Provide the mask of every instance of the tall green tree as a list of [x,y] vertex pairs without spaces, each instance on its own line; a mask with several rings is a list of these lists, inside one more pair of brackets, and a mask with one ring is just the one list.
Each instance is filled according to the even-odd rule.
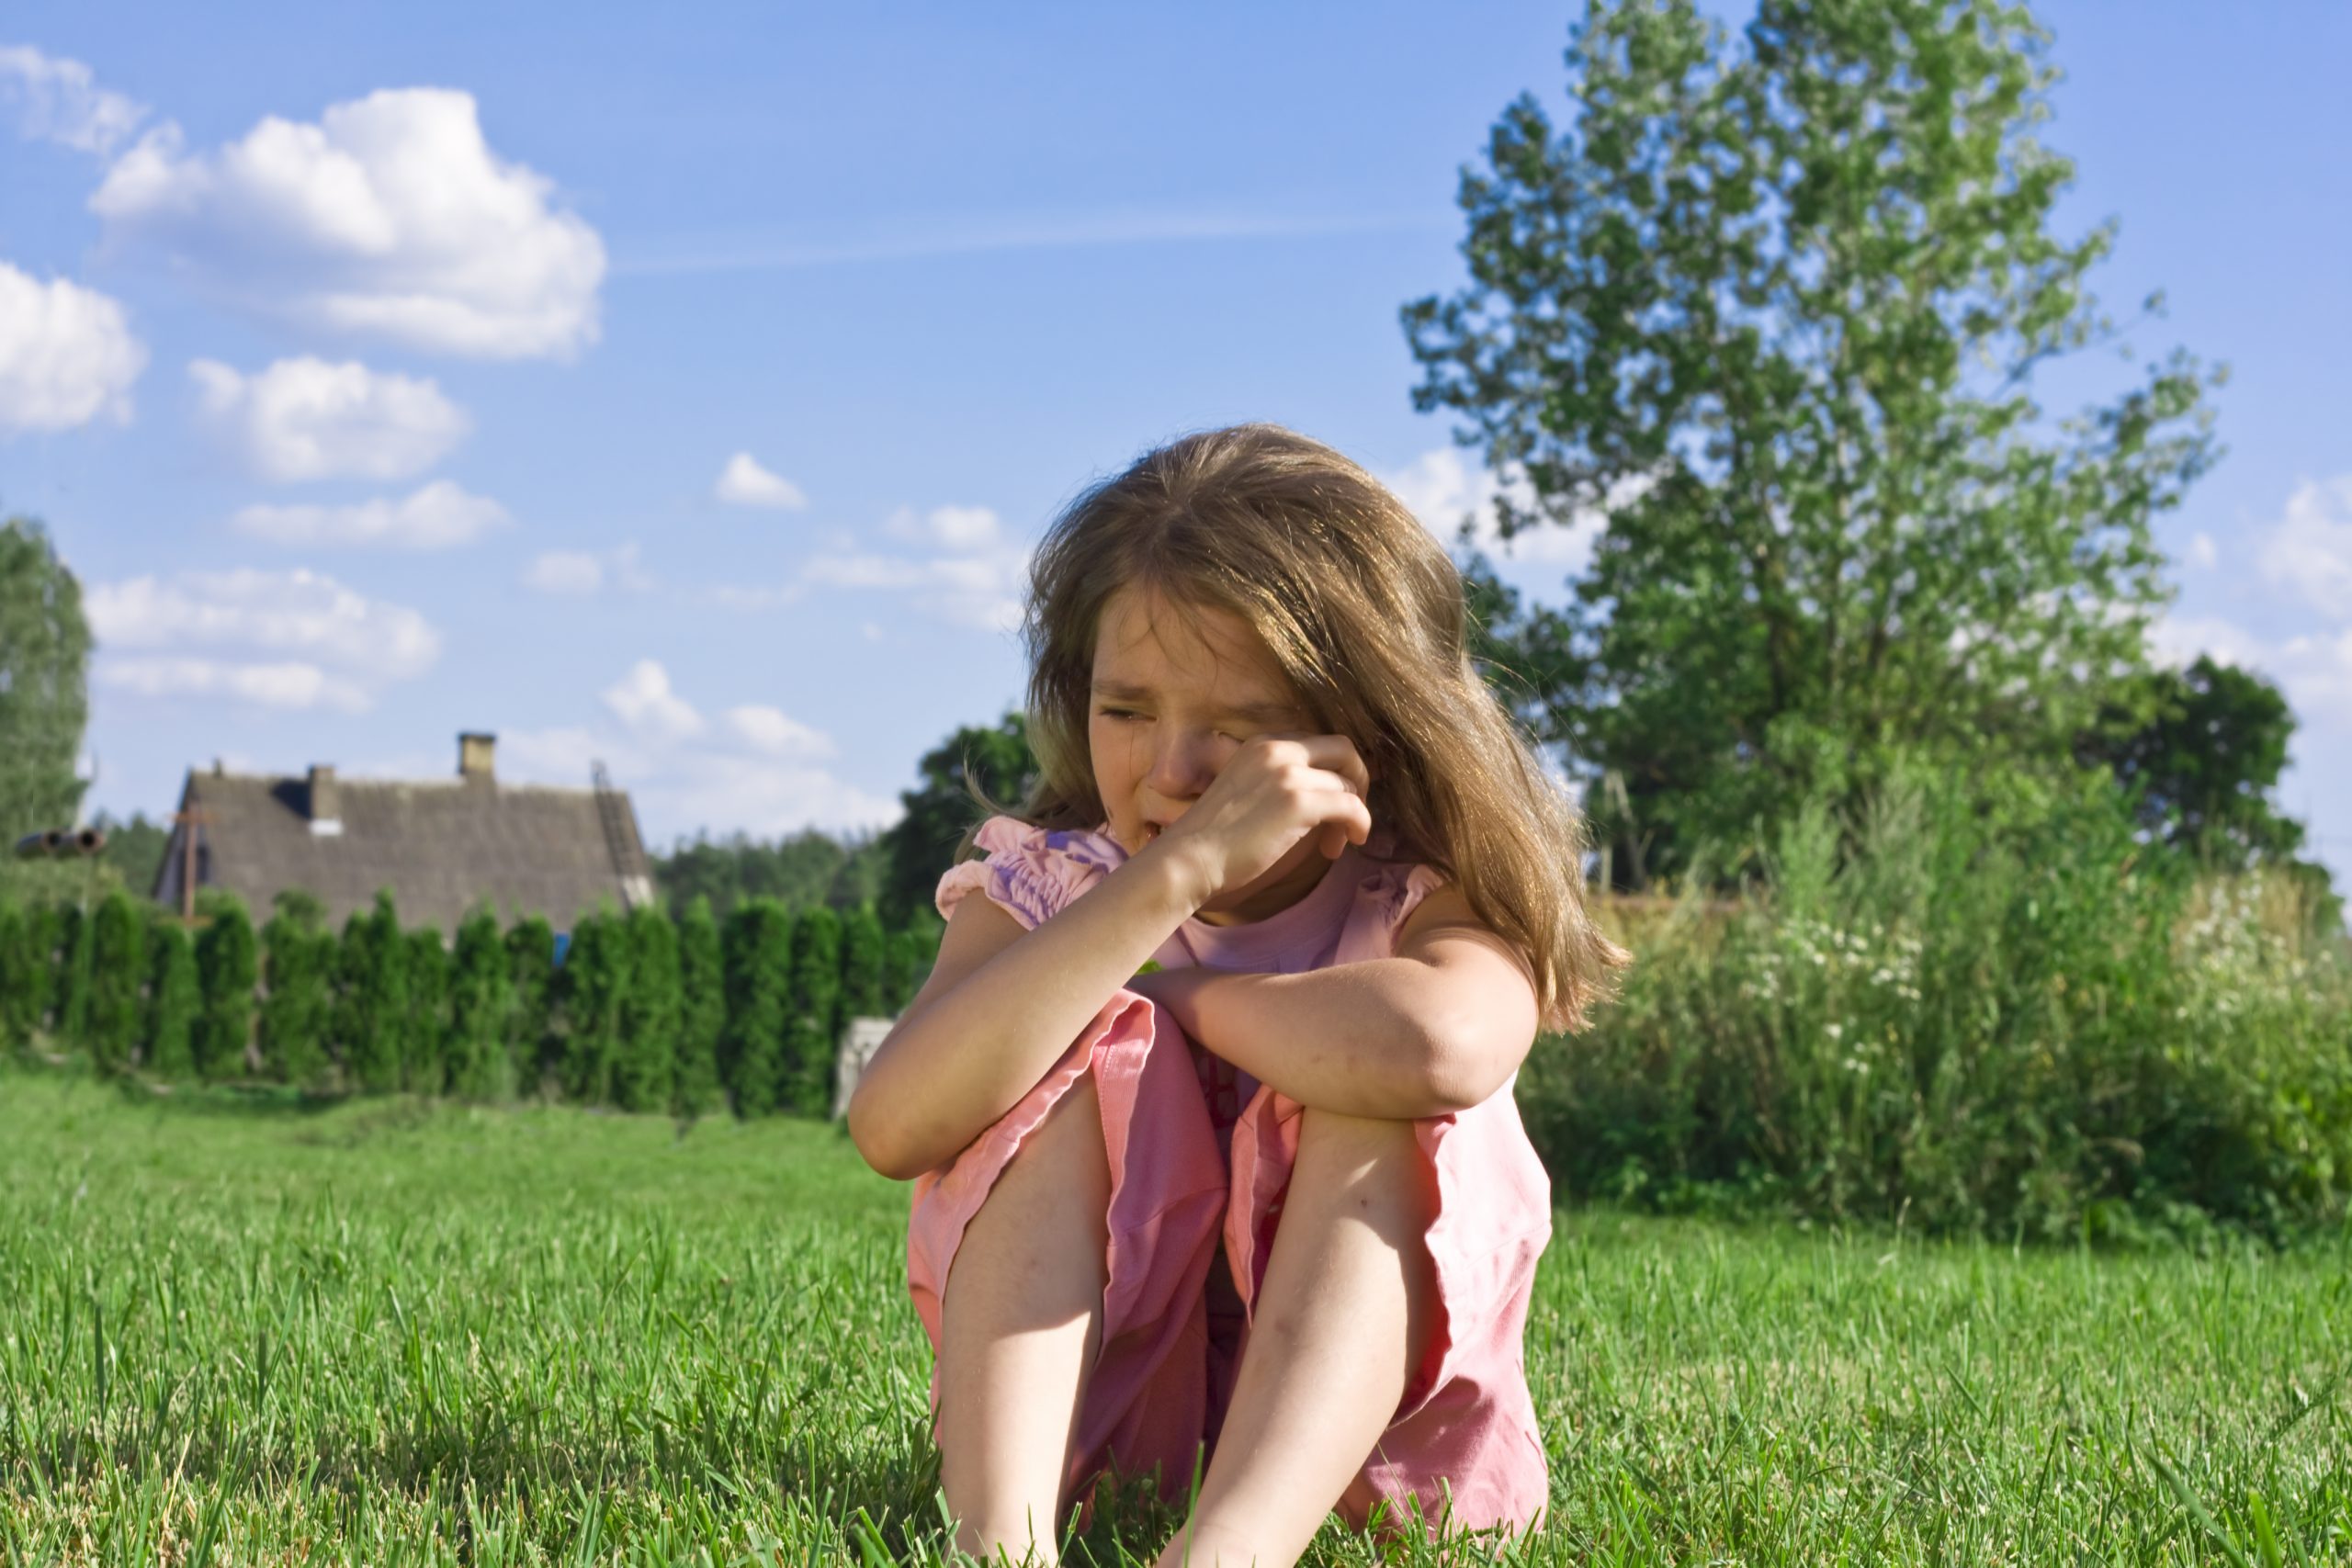
[[2048,418],[2033,391],[2052,363],[2118,338],[2085,283],[2113,241],[2111,224],[2069,239],[2052,229],[2072,166],[2036,140],[2052,77],[2044,37],[2023,7],[1996,0],[1762,0],[1736,45],[1690,0],[1591,0],[1567,51],[1572,121],[1558,131],[1532,96],[1507,107],[1460,189],[1470,286],[1404,306],[1402,322],[1421,371],[1415,405],[1458,414],[1457,436],[1506,479],[1494,508],[1504,536],[1538,525],[1597,527],[1593,557],[1564,614],[1573,657],[1544,730],[1587,777],[1614,770],[1658,869],[1679,869],[1701,840],[1743,841],[1759,819],[1781,820],[1815,783],[1853,795],[1882,775],[1899,742],[1967,762],[1992,804],[2039,798],[2074,769],[2074,742],[2106,723],[2136,728],[2146,623],[2167,596],[2149,527],[2214,457],[2205,369],[2177,352],[2075,421]]
[[887,992],[888,939],[877,914],[871,906],[859,906],[847,912],[842,922],[842,945],[840,1017],[842,1021],[857,1016],[886,1016],[891,1011]]
[[91,974],[85,1039],[94,1062],[102,1072],[119,1072],[130,1067],[141,1038],[148,961],[146,935],[139,910],[126,893],[117,886],[99,900],[91,920]]
[[199,1074],[209,1080],[241,1077],[246,1071],[246,1053],[252,1037],[258,965],[254,931],[243,903],[232,897],[206,899],[198,909],[210,915],[195,942],[202,1009],[196,1034],[196,1065]]
[[722,1102],[718,1045],[728,1020],[720,932],[708,898],[697,897],[688,902],[677,921],[681,1006],[672,1109],[683,1117],[695,1118],[717,1109]]
[[779,1097],[782,1108],[804,1116],[823,1117],[830,1111],[842,1010],[842,922],[830,908],[806,910],[795,923],[791,949],[790,1012],[783,1053]]
[[890,933],[888,942],[885,973],[886,1012],[894,1016],[904,1010],[919,990],[931,964],[931,952],[921,934],[913,929],[903,929]]
[[93,912],[74,903],[59,906],[58,970],[53,984],[52,1033],[68,1050],[86,1045],[94,974],[95,924]]
[[149,1074],[173,1081],[190,1078],[195,1073],[194,1037],[203,1002],[193,945],[186,929],[173,917],[153,919],[149,937],[149,999],[144,1032],[144,1065]]
[[940,875],[948,868],[960,838],[984,813],[967,785],[967,778],[996,801],[1015,806],[1024,797],[1037,775],[1037,762],[1028,742],[1023,713],[1009,709],[993,728],[964,727],[920,760],[918,785],[900,794],[904,815],[881,836],[887,864],[876,900],[885,921],[894,927],[925,921],[938,925],[934,897]]
[[684,1003],[677,931],[669,915],[660,908],[646,906],[631,910],[624,919],[619,935],[628,953],[628,984],[619,1010],[619,1035],[615,1075],[615,1099],[623,1109],[639,1111],[666,1111],[671,1107],[676,1080],[676,1058]]
[[448,953],[436,929],[428,926],[404,932],[402,955],[408,996],[408,1012],[402,1039],[404,1088],[413,1093],[439,1096],[447,1089],[447,1065],[443,1054],[448,1025]]
[[727,999],[727,1025],[722,1040],[721,1072],[739,1117],[768,1116],[781,1107],[785,1092],[786,1034],[793,1021],[792,962],[794,920],[790,912],[773,900],[752,898],[737,907],[729,916],[722,930],[722,952]]
[[514,1092],[514,1077],[505,1036],[514,1005],[514,988],[506,953],[494,914],[483,907],[469,913],[458,929],[451,967],[448,1023],[444,1056],[450,1093],[480,1102],[505,1099]]
[[45,994],[49,955],[35,953],[37,926],[29,912],[12,902],[0,899],[0,1050],[19,1051],[29,1048],[41,1024],[40,997]]
[[596,1105],[613,1104],[622,1038],[622,1010],[630,978],[628,934],[621,915],[606,910],[582,917],[574,925],[558,975],[558,989],[564,1025],[563,1084],[566,1096],[577,1104]]
[[334,1062],[330,1051],[338,943],[325,926],[323,908],[316,898],[303,892],[280,892],[260,937],[266,994],[260,1009],[259,1037],[264,1073],[280,1082],[309,1089],[324,1088],[331,1079]]
[[351,1085],[367,1093],[395,1091],[401,1084],[409,1005],[405,943],[390,893],[379,890],[370,910],[356,910],[347,918],[337,954],[334,1032]]
[[505,944],[514,998],[505,1039],[516,1093],[534,1098],[551,1092],[559,1059],[554,1027],[556,991],[555,932],[547,919],[534,915],[519,920],[506,932]]
[[135,812],[126,820],[102,811],[89,824],[104,834],[103,858],[105,864],[119,875],[122,886],[142,900],[152,896],[171,834],[168,825],[150,819],[141,812]]
[[78,582],[37,520],[12,516],[0,525],[0,897],[62,897],[86,890],[88,868],[70,863],[17,860],[8,851],[26,834],[74,825],[85,786],[74,767],[87,716],[85,671],[91,642]]

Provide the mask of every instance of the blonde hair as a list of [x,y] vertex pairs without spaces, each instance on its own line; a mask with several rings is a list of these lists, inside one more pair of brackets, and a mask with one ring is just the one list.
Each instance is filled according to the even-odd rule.
[[[1076,497],[1055,520],[1034,553],[1023,637],[1031,661],[1026,728],[1040,772],[1018,809],[998,807],[966,775],[974,800],[1041,829],[1093,830],[1106,818],[1092,776],[1089,716],[1097,627],[1105,602],[1125,584],[1155,591],[1178,608],[1211,606],[1236,615],[1256,631],[1322,732],[1349,736],[1373,775],[1367,802],[1375,829],[1389,831],[1396,860],[1430,863],[1456,883],[1481,920],[1526,958],[1534,979],[1544,1030],[1581,1031],[1632,957],[1597,928],[1586,906],[1582,860],[1588,843],[1579,812],[1543,768],[1532,743],[1485,682],[1467,653],[1468,609],[1459,571],[1430,530],[1368,472],[1333,449],[1276,424],[1250,423],[1189,435],[1155,450]],[[957,860],[970,853],[978,823],[958,845]]]

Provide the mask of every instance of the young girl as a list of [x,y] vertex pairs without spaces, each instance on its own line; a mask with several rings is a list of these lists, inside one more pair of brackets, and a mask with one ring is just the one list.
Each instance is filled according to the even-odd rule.
[[1465,655],[1466,610],[1459,575],[1433,536],[1365,471],[1330,449],[1277,426],[1246,425],[1178,440],[1078,498],[1036,551],[1028,614],[1030,736],[1042,773],[1019,810],[991,816],[970,838],[989,853],[949,869],[935,900],[948,922],[933,970],[862,1077],[847,1111],[851,1134],[877,1171],[913,1180],[909,1286],[936,1353],[931,1399],[944,1494],[964,1550],[1056,1561],[1061,1511],[1102,1472],[1158,1472],[1160,1495],[1184,1498],[1204,1457],[1196,1506],[1162,1562],[1290,1564],[1334,1507],[1357,1529],[1417,1504],[1430,1527],[1533,1529],[1548,1486],[1521,1345],[1535,1264],[1550,1235],[1548,1181],[1519,1122],[1510,1086],[1538,1029],[1580,1029],[1628,957],[1589,922],[1581,894],[1581,824]]

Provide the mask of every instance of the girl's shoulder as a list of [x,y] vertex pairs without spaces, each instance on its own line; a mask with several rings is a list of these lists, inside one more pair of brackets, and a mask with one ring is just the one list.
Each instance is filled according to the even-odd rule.
[[949,868],[939,884],[934,901],[943,919],[951,916],[954,905],[976,889],[1032,930],[1126,859],[1125,849],[1106,833],[1079,829],[1052,829],[1036,827],[1008,815],[998,815],[982,823],[975,837],[976,845],[988,852],[985,859],[967,859]]

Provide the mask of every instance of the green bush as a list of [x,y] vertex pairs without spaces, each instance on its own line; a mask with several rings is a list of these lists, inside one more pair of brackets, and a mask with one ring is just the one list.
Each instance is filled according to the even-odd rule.
[[537,1097],[555,1092],[558,1060],[553,1018],[556,987],[555,935],[548,919],[534,915],[518,922],[506,932],[505,946],[514,997],[505,1037],[516,1093]]
[[1622,999],[1585,1036],[1539,1040],[1519,1079],[1519,1102],[1564,1195],[1600,1195],[1671,1206],[1757,1199],[1814,1214],[1904,1220],[1934,1230],[2057,1237],[2227,1223],[2272,1235],[2342,1218],[2352,1180],[2352,981],[2342,957],[2253,919],[2260,876],[2199,890],[2178,854],[2138,839],[2129,801],[2103,779],[1999,827],[1968,810],[1962,780],[1907,764],[1844,832],[1816,802],[1775,835],[1757,897],[1720,921],[1690,899],[1638,953]]
[[243,905],[234,898],[215,898],[199,907],[210,916],[196,940],[196,954],[201,995],[201,1010],[195,1037],[196,1066],[199,1075],[210,1080],[240,1077],[246,1071],[246,1052],[251,1042],[258,967],[254,931]]
[[622,1009],[628,984],[630,967],[627,930],[621,916],[606,911],[583,917],[575,923],[562,964],[558,971],[558,995],[564,1032],[562,1077],[565,1096],[578,1104],[603,1105],[614,1102],[617,1063],[622,1043]]
[[102,897],[91,919],[90,964],[85,1040],[94,1062],[102,1072],[119,1072],[129,1067],[141,1037],[148,956],[146,936],[140,912],[127,893],[118,886]]
[[708,1112],[722,1103],[718,1060],[719,1042],[727,1023],[727,1004],[719,931],[708,898],[698,895],[688,903],[677,921],[681,998],[673,1110],[689,1119]]
[[505,1036],[514,1005],[514,988],[508,960],[493,913],[480,908],[467,917],[458,929],[450,975],[448,1021],[444,1055],[449,1093],[479,1102],[509,1098],[515,1088]]
[[264,1072],[277,1081],[309,1089],[328,1087],[335,1066],[329,1046],[338,953],[337,940],[324,928],[322,910],[316,900],[307,896],[281,895],[260,936],[266,995],[260,1009],[259,1036]]
[[790,1011],[780,1067],[779,1107],[805,1116],[822,1117],[830,1112],[842,1003],[842,920],[831,908],[820,907],[803,911],[795,922],[791,950]]
[[437,931],[428,926],[403,933],[401,952],[409,1010],[402,1037],[403,1085],[410,1092],[438,1096],[447,1089],[447,1066],[443,1053],[448,1021],[448,953]]
[[749,1118],[771,1114],[785,1104],[785,1036],[792,1020],[793,918],[782,905],[771,899],[749,898],[729,913],[722,932],[722,956],[728,1019],[720,1062],[723,1079],[739,1116]]
[[202,1002],[193,944],[186,930],[174,916],[158,916],[153,920],[149,939],[149,1002],[144,1031],[144,1066],[151,1075],[176,1081],[193,1077],[195,1071],[194,1037]]
[[645,1111],[668,1110],[673,1100],[683,1002],[677,931],[669,915],[660,908],[647,906],[631,910],[617,929],[628,954],[628,984],[621,1000],[614,1086],[616,1102],[625,1110]]
[[346,920],[336,958],[334,1031],[350,1084],[363,1091],[382,1092],[397,1089],[401,1079],[409,1007],[405,945],[390,894],[379,891],[370,911],[354,911]]

